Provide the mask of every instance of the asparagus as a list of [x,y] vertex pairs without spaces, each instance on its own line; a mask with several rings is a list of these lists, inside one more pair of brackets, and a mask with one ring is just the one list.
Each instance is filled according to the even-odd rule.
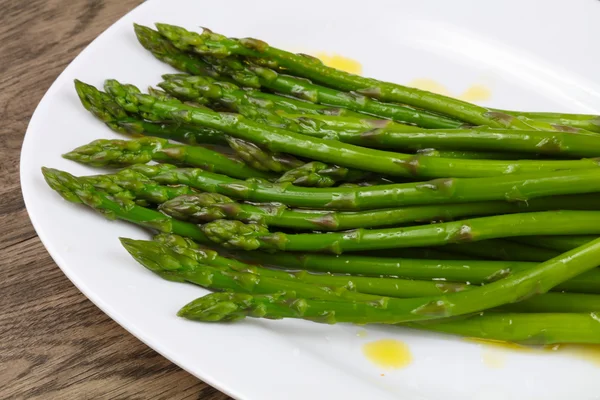
[[76,80],[75,87],[79,97],[84,107],[114,131],[131,135],[146,135],[175,140],[181,142],[191,144],[222,144],[226,143],[222,134],[216,130],[170,122],[158,122],[148,121],[144,119],[138,114],[130,115],[121,107],[107,94],[98,90],[92,86]]
[[307,319],[319,322],[385,323],[390,324],[451,317],[477,312],[522,300],[534,295],[544,294],[553,287],[569,279],[594,268],[600,252],[600,238],[592,242],[539,265],[495,282],[470,290],[433,297],[427,297],[404,299],[384,298],[379,302],[330,302],[304,299],[300,301],[294,301],[281,294],[275,294],[267,296],[253,296],[237,294],[201,298],[193,301],[180,310],[180,315],[192,319],[213,321],[239,319],[248,316],[286,317]]
[[562,126],[563,127],[570,127],[600,133],[600,116],[595,115],[560,113],[544,112],[530,112],[516,111],[496,110],[518,117],[524,117]]
[[[297,97],[314,103],[345,108],[354,111],[402,122],[412,123],[427,128],[456,128],[462,126],[461,122],[453,120],[421,110],[393,104],[382,103],[354,93],[347,93],[321,86],[315,85],[306,80],[280,74],[268,68],[250,65],[245,65],[234,59],[210,59],[211,64],[223,74],[231,77],[239,83],[246,84],[245,77],[252,75],[256,78],[252,82],[258,82],[257,86],[288,95]],[[219,92],[226,91],[227,95],[224,102],[233,97],[239,99],[242,93],[236,92],[239,88],[234,85],[226,85],[221,82],[216,82],[208,77],[197,76],[178,80],[179,85],[174,82],[163,82],[160,86],[172,94],[181,95],[189,99],[194,99],[211,94],[207,93],[216,85],[224,87]],[[236,80],[236,75],[239,71],[245,75],[243,80]],[[219,93],[215,93],[219,97],[223,96]]]
[[442,246],[442,250],[454,253],[461,256],[465,255],[487,259],[491,259],[513,261],[525,261],[542,262],[558,256],[561,253],[551,249],[538,247],[534,245],[522,243],[517,243],[510,240],[494,239],[481,241],[474,243],[449,244]]
[[544,236],[522,237],[513,238],[512,240],[525,244],[528,244],[558,251],[567,251],[580,246],[597,238],[597,235],[579,235],[575,236]]
[[[211,289],[224,290],[234,290],[243,292],[268,294],[285,289],[300,292],[307,296],[312,297],[339,300],[341,293],[347,291],[342,298],[359,301],[378,301],[380,296],[393,296],[401,298],[420,296],[433,296],[467,289],[467,284],[385,278],[332,276],[319,274],[293,273],[248,265],[219,257],[215,252],[203,249],[196,250],[185,244],[181,246],[184,240],[176,239],[177,246],[168,246],[163,243],[125,239],[121,238],[121,242],[132,256],[143,265],[167,279],[191,282]],[[584,301],[583,310],[589,309],[591,301]]]
[[[255,98],[254,92],[244,91],[228,82],[220,82],[208,77],[177,74],[163,75],[163,81],[159,85],[178,98],[188,100],[204,98],[239,113],[252,120],[316,137],[338,140],[347,143],[369,147],[394,148],[409,150],[420,149],[419,153],[424,155],[453,158],[490,159],[527,159],[527,153],[485,152],[470,152],[434,151],[430,148],[423,149],[422,144],[415,145],[414,141],[421,134],[430,132],[414,127],[400,124],[389,120],[367,119],[365,115],[354,117],[342,117],[325,114],[311,115],[292,115],[278,114],[277,110],[285,112],[285,108],[275,107],[275,101],[266,101]],[[437,148],[460,148],[460,137],[471,136],[477,139],[483,139],[483,147],[489,142],[488,146],[494,149],[498,147],[498,139],[490,134],[477,135],[478,131],[453,129],[446,131],[434,131],[436,138],[433,142],[442,144]],[[552,148],[553,133],[545,133],[533,131],[540,138],[535,141],[524,134],[520,135],[511,130],[501,130],[505,137],[509,139],[514,136],[515,148],[523,147],[523,143],[530,146],[548,143],[547,147],[529,149],[529,151],[542,152],[569,152],[569,148],[558,148],[558,144]],[[444,140],[459,144],[452,146],[445,145]],[[458,131],[457,139],[445,133],[454,133]],[[408,141],[409,146],[403,145],[402,140]],[[588,154],[597,155],[588,150]]]
[[[468,285],[397,279],[354,277],[350,279],[345,277],[304,274],[295,274],[244,265],[229,266],[214,262],[218,255],[209,254],[204,250],[197,250],[181,244],[185,240],[175,239],[178,245],[173,247],[162,243],[121,238],[121,242],[128,252],[142,265],[166,279],[176,281],[187,281],[210,289],[223,290],[232,290],[246,293],[269,294],[284,290],[293,291],[296,295],[325,300],[342,301],[340,300],[375,302],[383,301],[378,294],[401,298],[436,295],[461,291],[470,289]],[[600,308],[600,296],[576,294],[551,293],[541,296],[541,302],[535,298],[509,306],[510,309],[526,310],[530,312],[590,312]]]
[[[331,255],[325,254],[280,252],[274,253],[233,251],[227,255],[252,264],[261,264],[269,267],[353,275],[385,277],[397,277],[422,280],[435,280],[439,282],[467,282],[474,285],[485,284],[507,277],[517,272],[535,267],[536,263],[527,262],[447,259],[442,260],[430,259],[391,258],[376,256],[368,256],[353,254]],[[600,269],[593,269],[556,286],[551,290],[581,293],[587,293],[600,294]]]
[[523,314],[515,313],[483,313],[483,315],[475,315],[465,319],[452,319],[427,323],[410,323],[405,325],[413,328],[477,338],[514,342],[529,345],[548,345],[564,343],[574,343],[595,344],[599,343],[600,331],[597,314],[592,312],[583,314],[557,313]]
[[337,254],[349,251],[360,251],[410,247],[433,246],[454,243],[468,242],[507,237],[539,235],[574,234],[600,234],[600,226],[597,222],[600,217],[600,211],[546,211],[481,217],[452,222],[396,228],[388,228],[365,230],[361,228],[350,231],[322,234],[306,233],[288,234],[281,232],[270,233],[264,225],[246,224],[240,221],[226,220],[216,220],[203,225],[202,230],[210,240],[227,247],[240,248],[248,250],[261,249],[273,251],[306,251],[331,252]]
[[164,102],[150,96],[141,94],[132,88],[112,80],[107,80],[104,88],[111,94],[120,105],[129,110],[151,113],[168,120],[174,120],[189,124],[195,124],[209,128],[221,130],[232,136],[247,140],[275,153],[286,153],[336,165],[393,176],[444,177],[480,177],[504,174],[562,170],[561,169],[580,169],[598,168],[598,162],[590,159],[561,161],[553,160],[549,161],[529,160],[520,161],[468,160],[447,159],[388,152],[370,149],[308,136],[247,120],[243,116],[221,113],[197,108],[175,102]]
[[99,212],[109,219],[119,219],[130,222],[155,231],[179,234],[204,243],[210,243],[210,241],[204,234],[199,226],[189,223],[176,220],[157,211],[139,206],[127,200],[113,197],[97,189],[89,182],[84,179],[77,178],[66,172],[42,166],[42,173],[48,185],[66,200],[75,203],[83,204]]
[[[412,205],[441,204],[499,200],[516,201],[526,201],[540,197],[573,194],[595,193],[600,191],[600,172],[596,170],[566,171],[528,175],[520,175],[475,179],[442,179],[425,182],[382,185],[369,187],[302,188],[287,184],[275,184],[253,180],[248,181],[236,180],[223,175],[215,174],[199,169],[174,169],[158,172],[152,170],[152,166],[146,166],[142,172],[152,175],[157,182],[165,184],[184,184],[205,192],[218,193],[235,198],[256,202],[280,202],[291,207],[322,208],[341,210],[361,210],[383,208],[391,208]],[[578,202],[589,204],[590,209],[597,207],[598,199],[596,194],[584,196],[573,196],[574,204]]]
[[318,137],[334,138],[342,142],[361,146],[390,149],[415,150],[430,148],[452,150],[474,150],[497,151],[567,156],[575,158],[596,157],[600,154],[600,136],[594,133],[551,132],[547,131],[500,129],[495,129],[484,127],[474,127],[462,129],[418,129],[384,120],[372,120],[349,117],[333,117],[325,115],[280,115],[280,119],[289,119],[292,123],[299,124],[302,133]]
[[267,226],[272,226],[302,230],[335,231],[357,228],[367,228],[398,225],[417,222],[444,221],[471,216],[502,214],[563,209],[575,209],[588,206],[585,202],[581,204],[573,197],[551,197],[532,200],[526,208],[519,204],[500,201],[490,202],[481,202],[462,204],[430,205],[368,211],[348,212],[313,210],[300,210],[288,209],[285,205],[279,204],[258,205],[239,203],[226,196],[215,193],[192,193],[173,198],[161,204],[160,210],[176,219],[190,221],[196,223],[204,223],[219,219],[231,219],[249,223],[257,223]]
[[226,156],[218,152],[199,146],[181,145],[171,144],[165,139],[150,137],[143,137],[138,139],[128,140],[118,140],[100,139],[79,147],[63,155],[65,158],[97,167],[120,167],[146,163],[151,161],[164,162],[173,162],[185,165],[198,167],[207,170],[225,174],[242,179],[255,177],[264,179],[273,178],[273,175],[251,168],[242,162]]
[[131,169],[124,169],[115,174],[109,175],[99,175],[84,177],[80,178],[84,181],[91,184],[97,189],[104,191],[115,197],[122,198],[124,194],[128,200],[135,201],[137,205],[145,206],[149,203],[160,204],[183,195],[191,195],[198,192],[184,185],[170,186],[159,185],[144,175],[137,172]]
[[453,98],[396,84],[381,81],[352,74],[326,66],[317,59],[308,60],[306,56],[295,54],[272,47],[262,41],[249,38],[239,40],[225,37],[207,30],[200,34],[188,31],[180,27],[164,24],[156,24],[159,32],[171,41],[174,46],[184,51],[191,51],[202,55],[218,57],[237,56],[248,57],[253,61],[269,67],[279,67],[292,74],[313,80],[329,87],[345,91],[355,91],[366,96],[376,98],[382,101],[395,102],[431,111],[476,125],[486,125],[492,127],[505,127],[513,129],[537,129],[554,130],[550,124],[511,116],[503,112],[495,111]]

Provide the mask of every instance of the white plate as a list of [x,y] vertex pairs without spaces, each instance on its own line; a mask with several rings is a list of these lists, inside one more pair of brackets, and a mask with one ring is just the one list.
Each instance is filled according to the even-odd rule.
[[[172,71],[138,45],[132,30],[133,21],[147,25],[160,21],[192,27],[205,26],[234,37],[253,36],[293,50],[333,52],[361,61],[365,74],[402,83],[418,78],[435,79],[457,95],[473,84],[483,84],[493,92],[489,106],[544,110],[598,112],[600,107],[597,40],[600,36],[600,2],[591,0],[551,1],[488,1],[466,0],[392,1],[304,0],[300,3],[273,0],[210,2],[191,1],[150,1],[135,9],[102,34],[61,74],[40,103],[29,125],[22,151],[21,179],[26,205],[37,232],[55,261],[76,286],[108,315],[154,349],[198,377],[237,398],[256,400],[292,399],[597,399],[600,392],[599,368],[590,361],[561,353],[549,355],[509,352],[493,355],[496,359],[490,366],[488,348],[458,339],[389,327],[367,327],[366,337],[354,326],[328,326],[299,321],[268,321],[250,320],[231,325],[193,323],[174,316],[180,307],[205,292],[195,286],[166,282],[138,265],[120,246],[117,237],[146,238],[147,234],[133,226],[104,219],[82,207],[65,202],[44,183],[39,167],[56,167],[77,174],[91,174],[93,170],[60,158],[60,154],[97,138],[118,137],[82,108],[72,86],[74,77],[101,87],[104,78],[114,78],[144,87],[159,82],[161,73]],[[381,338],[398,338],[409,345],[414,360],[408,368],[382,371],[362,355],[362,344]]]

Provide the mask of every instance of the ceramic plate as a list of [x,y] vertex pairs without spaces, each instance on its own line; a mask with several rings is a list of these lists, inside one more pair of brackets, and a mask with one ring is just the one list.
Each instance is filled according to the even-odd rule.
[[[193,323],[176,317],[178,308],[206,292],[194,286],[164,281],[137,264],[119,244],[117,237],[147,238],[149,234],[125,223],[106,220],[86,208],[65,202],[44,183],[39,167],[49,166],[80,174],[92,174],[94,170],[60,158],[61,154],[94,139],[119,137],[82,108],[72,86],[75,78],[101,87],[104,78],[115,78],[144,88],[159,82],[161,74],[172,71],[138,45],[131,24],[165,22],[194,29],[204,25],[232,37],[253,36],[294,51],[343,57],[351,68],[362,67],[362,74],[401,83],[413,83],[498,108],[599,113],[600,105],[597,40],[600,36],[600,2],[591,0],[551,1],[500,0],[356,1],[344,0],[288,2],[273,0],[211,2],[191,1],[148,1],[118,21],[83,51],[66,69],[47,92],[31,120],[22,150],[21,176],[24,198],[32,221],[47,250],[71,281],[109,316],[154,349],[194,375],[236,398],[252,400],[287,399],[446,399],[598,399],[600,391],[599,366],[592,349],[558,352],[516,351],[470,342],[457,338],[388,327],[330,326],[295,320],[275,321],[249,320],[230,325]],[[386,369],[366,358],[363,345],[382,339],[395,339],[407,344],[413,360],[404,368]]]

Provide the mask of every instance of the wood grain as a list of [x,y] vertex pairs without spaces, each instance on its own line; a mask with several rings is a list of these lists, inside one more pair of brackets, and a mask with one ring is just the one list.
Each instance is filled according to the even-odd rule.
[[60,0],[0,0],[0,147],[0,298],[0,399],[195,399],[222,400],[228,397],[193,377],[150,349],[111,320],[82,295],[66,278],[52,260],[37,237],[26,213],[19,185],[19,159],[21,143],[31,115],[44,93],[57,76],[88,43],[120,17],[141,2],[134,0],[76,0],[68,2]]

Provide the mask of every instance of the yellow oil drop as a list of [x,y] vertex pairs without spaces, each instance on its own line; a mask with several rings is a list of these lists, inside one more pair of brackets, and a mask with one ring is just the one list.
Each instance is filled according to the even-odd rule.
[[408,347],[405,343],[394,339],[383,339],[367,343],[363,347],[363,352],[367,359],[379,367],[386,369],[397,369],[407,367],[412,361],[412,356]]
[[355,74],[362,74],[362,65],[356,60],[333,53],[318,52],[318,53],[312,55],[318,58],[326,65],[330,67],[346,71],[347,72]]
[[367,331],[366,329],[359,329],[356,334],[357,337],[363,338],[367,337],[368,332]]
[[466,101],[472,102],[485,101],[491,99],[491,93],[490,89],[482,85],[477,85],[477,84],[468,88],[462,95],[458,96],[459,99]]
[[600,345],[569,344],[556,344],[558,345],[545,346],[544,350],[548,352],[554,352],[559,353],[579,359],[587,361],[595,365],[600,367]]
[[475,84],[469,87],[460,95],[456,95],[452,93],[443,85],[435,80],[423,78],[418,78],[408,83],[407,86],[413,87],[443,95],[457,98],[466,101],[473,102],[477,102],[489,100],[491,97],[491,90],[486,86],[479,84]]
[[496,349],[492,348],[483,348],[481,355],[481,359],[484,365],[489,368],[495,369],[504,368],[506,361],[506,354]]
[[471,342],[484,345],[488,347],[492,347],[498,349],[502,349],[514,351],[525,352],[530,352],[534,351],[534,348],[529,347],[515,343],[498,340],[491,339],[469,338],[465,338],[465,340]]
[[451,95],[447,88],[443,85],[435,80],[423,78],[418,78],[408,83],[407,86],[413,87],[419,89],[443,95],[450,96]]

